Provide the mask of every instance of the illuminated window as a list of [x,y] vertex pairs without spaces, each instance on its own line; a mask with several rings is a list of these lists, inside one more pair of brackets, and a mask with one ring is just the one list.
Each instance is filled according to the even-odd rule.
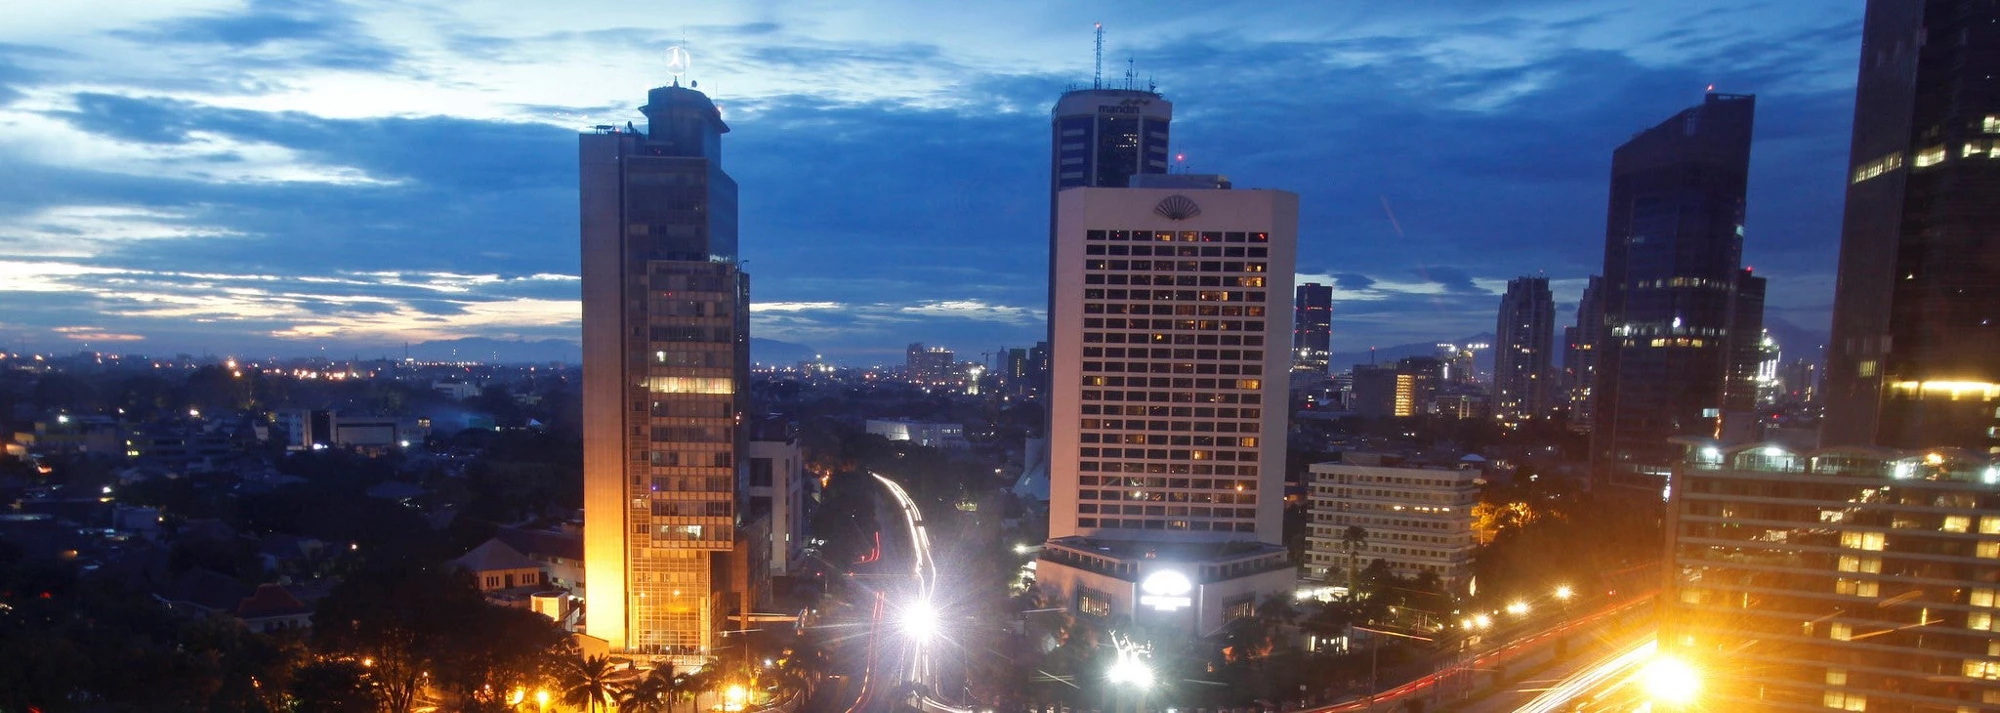
[[1845,548],[1872,551],[1881,551],[1885,543],[1885,537],[1883,533],[1875,532],[1850,532],[1842,532],[1841,546]]
[[1965,660],[1963,666],[1965,677],[1993,680],[2000,680],[2000,663],[1971,660]]
[[1864,360],[1858,364],[1857,370],[1859,376],[1864,378],[1876,376],[1879,366],[1877,360]]
[[1991,631],[1993,622],[1992,615],[1990,612],[1975,612],[1968,614],[1966,627],[1969,629],[1983,631]]
[[726,395],[734,393],[734,380],[726,377],[650,377],[647,382],[648,389],[655,393],[681,393]]
[[1981,518],[1979,532],[1983,534],[2000,534],[2000,516],[1986,516]]
[[1968,532],[1970,528],[1971,522],[1969,516],[1955,515],[1945,517],[1940,528],[1941,531],[1959,533]]
[[1853,596],[1866,597],[1877,597],[1879,590],[1879,584],[1873,581],[1861,580],[1839,579],[1836,583],[1836,593]]
[[1837,691],[1830,691],[1824,694],[1823,702],[1825,707],[1838,710],[1853,711],[1866,711],[1866,695]]
[[2000,133],[2000,115],[1989,115],[1984,117],[1982,124],[1982,131],[1986,133]]
[[1859,183],[1901,168],[1903,161],[1903,153],[1895,152],[1857,167],[1853,171],[1851,178],[1851,183]]
[[1843,669],[1828,669],[1825,676],[1825,680],[1826,684],[1834,686],[1844,686],[1847,682],[1847,672]]
[[2000,541],[1984,541],[1978,543],[1976,547],[1976,557],[1988,559],[2000,559]]
[[1972,590],[1968,598],[1968,604],[1980,607],[1994,607],[1994,590],[1982,588]]
[[1851,637],[1851,627],[1847,623],[1835,622],[1829,625],[1829,638],[1833,640],[1842,641],[1848,641]]
[[1839,558],[1838,569],[1843,572],[1857,572],[1880,573],[1880,557],[1862,557],[1850,555],[1844,555]]
[[1912,162],[1914,168],[1923,168],[1935,165],[1944,161],[1946,154],[1945,147],[1941,145],[1936,145],[1925,148],[1917,153]]

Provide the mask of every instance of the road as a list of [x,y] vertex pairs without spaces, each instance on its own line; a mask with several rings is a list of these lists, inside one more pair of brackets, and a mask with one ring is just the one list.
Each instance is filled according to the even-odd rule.
[[1602,657],[1587,662],[1525,705],[1514,709],[1518,713],[1555,713],[1559,711],[1631,711],[1644,706],[1636,680],[1646,663],[1652,660],[1657,650],[1657,637],[1648,636],[1638,643],[1623,647]]
[[[1448,698],[1461,699],[1474,692],[1480,673],[1510,669],[1517,670],[1555,660],[1556,642],[1564,640],[1596,640],[1600,637],[1615,638],[1617,631],[1632,617],[1643,614],[1653,595],[1649,593],[1609,604],[1560,624],[1472,652],[1470,656],[1432,673],[1379,692],[1372,699],[1365,697],[1306,710],[1302,713],[1346,713],[1371,710],[1393,710],[1405,702],[1421,699],[1434,706]],[[1495,701],[1511,700],[1510,691],[1502,690],[1459,709],[1470,711],[1511,711],[1512,707]]]

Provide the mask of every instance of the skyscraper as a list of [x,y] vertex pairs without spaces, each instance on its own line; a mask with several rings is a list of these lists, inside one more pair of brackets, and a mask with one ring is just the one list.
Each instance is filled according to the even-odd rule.
[[1573,430],[1588,432],[1592,421],[1593,395],[1597,376],[1598,352],[1604,329],[1604,318],[1602,306],[1602,277],[1591,275],[1579,302],[1576,326],[1565,329],[1567,346],[1564,362],[1570,409],[1570,425]]
[[605,126],[580,137],[583,351],[585,558],[587,634],[607,641],[613,651],[685,665],[697,665],[714,645],[727,580],[717,574],[735,543],[738,471],[747,443],[742,421],[748,373],[748,279],[737,263],[737,186],[721,167],[721,135],[729,130],[706,95],[676,84],[649,92],[646,130]]
[[2000,8],[1984,0],[1933,0],[1921,2],[1869,1],[1865,15],[1832,335],[1821,394],[1826,410],[1822,439],[1827,445],[1879,445],[1903,448],[1957,446],[1985,452],[2000,446],[2000,296],[2000,97],[1991,79],[2000,74]]
[[1703,102],[1634,137],[1614,151],[1607,224],[1603,300],[1606,331],[1601,340],[1592,429],[1593,468],[1601,475],[1644,474],[1633,485],[1657,485],[1680,450],[1667,439],[1682,435],[1715,436],[1719,430],[1735,337],[1757,339],[1758,327],[1738,335],[1740,271],[1754,96],[1709,94]]
[[1298,206],[1296,194],[1270,190],[1107,188],[1065,189],[1058,198],[1051,402],[1049,536],[1038,565],[1037,582],[1048,599],[1093,615],[1154,622],[1202,636],[1217,630],[1236,606],[1252,606],[1259,597],[1288,596],[1292,573],[1281,538],[1290,336],[1286,297],[1292,293]]
[[1295,373],[1321,378],[1328,377],[1330,360],[1331,314],[1332,287],[1317,283],[1305,283],[1297,287],[1295,296],[1292,367]]
[[[1151,88],[1108,88],[1095,81],[1091,87],[1066,90],[1052,110],[1050,182],[1050,254],[1053,259],[1056,246],[1055,224],[1058,194],[1065,189],[1079,187],[1127,188],[1133,175],[1167,173],[1169,128],[1173,104]],[[1053,314],[1055,294],[1055,262],[1051,259],[1049,306]]]
[[1552,342],[1554,330],[1554,304],[1547,277],[1521,277],[1509,281],[1507,291],[1501,300],[1495,334],[1494,412],[1499,416],[1508,419],[1545,416],[1553,404]]

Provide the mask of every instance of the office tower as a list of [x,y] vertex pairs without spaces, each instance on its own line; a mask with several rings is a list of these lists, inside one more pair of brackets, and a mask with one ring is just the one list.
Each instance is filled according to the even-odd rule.
[[1003,375],[1007,390],[1010,394],[1025,396],[1033,392],[1030,374],[1029,350],[1025,348],[1010,348],[1005,351],[1005,359]]
[[1990,711],[2000,709],[2000,635],[1995,632],[2000,586],[2000,468],[1985,453],[1954,449],[1906,451],[1875,447],[1840,447],[1804,452],[1769,443],[1729,448],[1689,440],[1685,461],[1676,467],[1667,527],[1671,540],[1667,591],[1663,592],[1659,646],[1706,671],[1699,696],[1702,710]]
[[1045,396],[1048,390],[1052,366],[1051,359],[1051,352],[1048,342],[1039,342],[1029,350],[1029,367],[1031,390],[1035,396]]
[[[1089,88],[1070,88],[1061,96],[1052,111],[1051,155],[1050,254],[1053,258],[1057,240],[1055,228],[1058,195],[1062,190],[1078,187],[1127,188],[1135,175],[1167,174],[1169,135],[1173,104],[1151,88],[1137,89],[1129,80],[1123,88],[1104,87],[1101,81],[1094,81]],[[1050,313],[1054,308],[1056,272],[1052,259],[1049,285]]]
[[1782,395],[1783,385],[1781,378],[1783,352],[1781,346],[1766,329],[1762,337],[1758,351],[1756,373],[1756,401],[1759,408],[1779,404]]
[[2000,95],[1992,85],[2000,70],[2000,8],[1985,0],[1869,1],[1865,15],[1832,335],[1821,396],[1827,409],[1822,438],[1830,445],[1880,445],[1903,448],[1953,446],[1987,451],[2000,446],[2000,266]]
[[1036,572],[1044,597],[1087,613],[1167,626],[1200,636],[1214,632],[1232,617],[1246,615],[1260,597],[1288,596],[1292,575],[1281,540],[1291,315],[1284,311],[1293,288],[1298,203],[1295,193],[1265,190],[1112,188],[1074,188],[1059,194],[1052,343],[1050,535]]
[[1313,283],[1305,283],[1297,287],[1294,303],[1293,372],[1314,377],[1327,377],[1329,370],[1330,354],[1332,286]]
[[[1478,481],[1484,474],[1472,461],[1433,462],[1380,453],[1346,452],[1336,461],[1309,466],[1309,522],[1305,570],[1309,578],[1344,585],[1350,568],[1363,568],[1380,559],[1396,576],[1414,578],[1428,572],[1437,575],[1448,591],[1463,595],[1470,581],[1477,544],[1473,531],[1474,511],[1481,495]],[[1344,532],[1351,526],[1363,527],[1368,539],[1352,554]]]
[[741,426],[748,372],[748,279],[737,263],[737,186],[721,167],[721,135],[729,130],[706,95],[677,84],[649,92],[645,131],[604,126],[580,138],[583,333],[584,481],[587,632],[618,652],[696,666],[714,645],[728,580],[720,574],[734,545],[738,472],[746,437]]
[[1588,432],[1591,428],[1599,351],[1604,329],[1604,317],[1602,309],[1602,278],[1592,274],[1579,301],[1576,326],[1564,330],[1567,346],[1564,364],[1570,409],[1569,426],[1573,431]]
[[962,378],[955,361],[955,353],[945,347],[927,347],[922,343],[911,343],[906,350],[906,377],[911,383],[924,386],[943,386],[959,382]]
[[1398,413],[1398,401],[1397,397],[1399,382],[1408,383],[1408,377],[1401,377],[1393,365],[1358,364],[1353,366],[1349,376],[1350,384],[1348,408],[1361,417],[1376,418],[1407,416],[1408,412]]
[[1462,386],[1475,386],[1478,382],[1476,366],[1476,351],[1487,345],[1474,343],[1465,345],[1439,344],[1437,357],[1445,365],[1444,379],[1447,384]]
[[1799,358],[1786,363],[1778,372],[1782,388],[1778,403],[1785,406],[1812,404],[1817,402],[1818,380],[1819,365],[1807,358]]
[[[1739,311],[1739,278],[1754,96],[1709,94],[1705,101],[1634,137],[1614,151],[1608,212],[1602,298],[1605,332],[1598,344],[1598,374],[1593,394],[1592,458],[1594,471],[1619,483],[1657,489],[1678,452],[1667,440],[1680,435],[1715,436],[1718,431]],[[1744,338],[1758,338],[1754,326]]]
[[1757,376],[1763,357],[1764,332],[1762,319],[1767,280],[1752,275],[1748,269],[1739,272],[1731,293],[1731,331],[1728,346],[1722,410],[1721,438],[1725,443],[1740,444],[1761,438],[1757,398],[1760,386]]
[[1554,331],[1554,304],[1547,277],[1520,277],[1509,281],[1507,291],[1501,299],[1495,334],[1494,410],[1497,416],[1510,421],[1545,416],[1552,406],[1552,342]]

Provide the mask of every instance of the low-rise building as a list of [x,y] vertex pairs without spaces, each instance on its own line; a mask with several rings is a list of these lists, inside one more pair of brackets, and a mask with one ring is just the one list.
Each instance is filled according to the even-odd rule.
[[781,417],[763,417],[750,422],[748,446],[749,459],[743,491],[747,506],[745,516],[746,523],[768,512],[767,524],[752,534],[768,541],[768,574],[772,576],[788,576],[801,564],[806,542],[807,478],[804,455],[791,422]]
[[[1416,577],[1428,572],[1436,574],[1449,590],[1460,593],[1471,577],[1476,545],[1473,529],[1473,509],[1478,501],[1484,460],[1463,460],[1438,463],[1385,454],[1345,453],[1340,461],[1310,465],[1308,533],[1305,578],[1343,584],[1350,566],[1364,568],[1379,559],[1397,576]],[[1350,557],[1349,527],[1361,527],[1360,549]]]
[[900,420],[871,419],[866,422],[867,433],[882,436],[892,441],[904,441],[923,446],[947,449],[969,449],[962,424]]
[[1113,628],[1137,626],[1195,636],[1214,635],[1230,622],[1252,616],[1262,601],[1290,596],[1295,584],[1294,570],[1283,546],[1251,541],[1217,542],[1141,542],[1076,536],[1051,539],[1042,546],[1036,566],[1036,586],[1045,606],[1058,607]]

